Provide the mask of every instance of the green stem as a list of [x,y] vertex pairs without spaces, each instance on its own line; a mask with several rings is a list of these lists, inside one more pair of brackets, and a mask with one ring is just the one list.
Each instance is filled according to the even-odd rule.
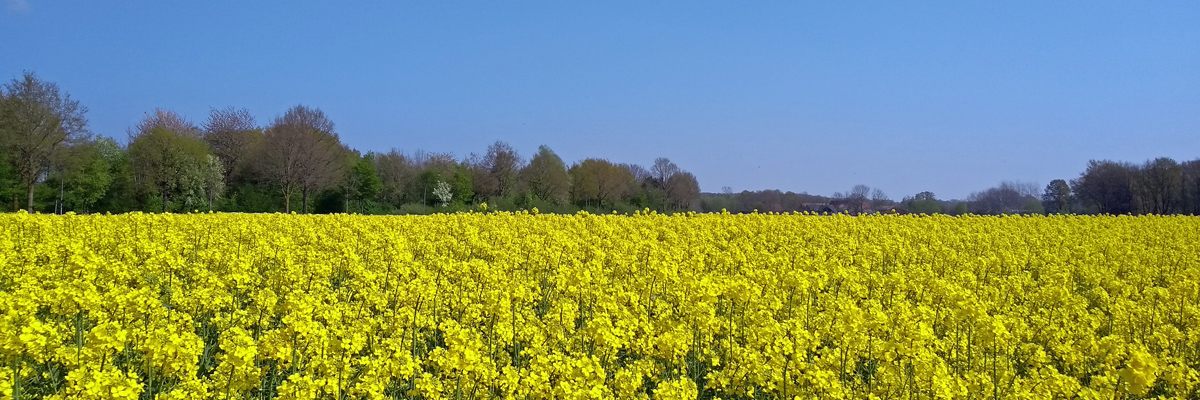
[[12,400],[20,400],[22,396],[21,389],[20,369],[21,363],[18,357],[14,357],[11,362],[11,368],[13,371]]

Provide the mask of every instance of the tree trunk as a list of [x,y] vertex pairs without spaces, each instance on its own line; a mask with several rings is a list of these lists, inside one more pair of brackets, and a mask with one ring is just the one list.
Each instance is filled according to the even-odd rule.
[[27,204],[27,213],[33,213],[34,209],[34,189],[35,185],[34,183],[30,183],[27,188],[28,203]]
[[306,189],[302,189],[302,214],[307,214],[307,206],[308,190]]
[[291,195],[290,191],[286,190],[284,190],[284,194],[283,192],[285,203],[285,214],[290,214],[290,199]]

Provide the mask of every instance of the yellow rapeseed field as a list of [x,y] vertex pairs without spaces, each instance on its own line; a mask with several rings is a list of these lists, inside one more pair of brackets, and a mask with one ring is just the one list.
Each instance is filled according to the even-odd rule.
[[1200,398],[1200,217],[1106,216],[1013,217],[745,215],[538,215],[534,213],[469,213],[416,217],[257,215],[228,214],[83,216],[2,215],[0,223],[0,399],[169,399],[518,398],[522,399],[995,398]]

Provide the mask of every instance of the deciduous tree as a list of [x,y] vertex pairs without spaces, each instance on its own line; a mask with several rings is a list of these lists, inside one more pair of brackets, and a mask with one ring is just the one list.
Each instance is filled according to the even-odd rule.
[[532,194],[543,200],[558,204],[564,203],[568,201],[570,190],[570,178],[565,164],[560,157],[545,145],[539,147],[538,153],[533,156],[529,163],[521,171],[521,178]]
[[697,179],[692,173],[684,171],[673,173],[666,183],[666,194],[672,206],[678,209],[685,210],[693,210],[699,208],[700,196],[700,188]]
[[196,138],[200,138],[204,134],[197,126],[173,111],[159,108],[156,108],[153,112],[146,114],[140,122],[128,132],[131,142],[139,136],[149,134],[154,128],[162,128],[175,134],[185,136]]
[[210,153],[205,156],[203,161],[200,165],[199,176],[201,179],[204,190],[204,194],[207,200],[207,205],[208,211],[212,211],[214,206],[214,201],[223,196],[226,186],[226,175],[222,161],[215,155]]
[[891,205],[892,201],[888,197],[884,191],[879,188],[873,188],[871,194],[871,200],[870,198],[871,207],[877,212],[883,210]]
[[455,169],[449,183],[454,201],[458,203],[465,204],[471,202],[474,197],[472,174],[468,166],[464,163],[458,165]]
[[871,189],[868,185],[858,184],[853,187],[846,195],[847,209],[851,214],[861,214],[864,210],[864,206],[867,204]]
[[385,153],[376,154],[373,158],[375,169],[381,181],[380,199],[396,207],[400,206],[406,199],[406,194],[411,186],[415,184],[418,175],[418,171],[409,158],[395,149]]
[[925,191],[917,194],[910,198],[907,198],[902,201],[911,213],[933,214],[941,212],[941,207],[933,192]]
[[651,178],[655,180],[660,188],[665,188],[666,183],[671,177],[680,172],[680,168],[666,157],[660,157],[655,159],[650,171]]
[[357,205],[358,212],[362,212],[364,208],[363,203],[368,200],[375,198],[382,190],[382,182],[375,170],[373,160],[374,154],[369,153],[361,157],[354,154],[353,166],[349,169],[349,173],[344,182],[343,187],[346,193],[346,213],[351,212],[351,203]]
[[482,161],[482,168],[486,172],[482,195],[489,197],[502,197],[510,195],[518,180],[518,174],[522,167],[522,160],[519,155],[507,142],[498,141],[490,145]]
[[586,159],[570,167],[569,172],[573,183],[572,188],[572,198],[581,205],[590,206],[602,206],[615,204],[626,196],[636,184],[632,175],[629,171],[606,160],[598,159]]
[[1044,208],[1047,213],[1071,213],[1071,189],[1069,185],[1065,180],[1059,179],[1055,179],[1048,184],[1043,193],[1041,199]]
[[1036,191],[1037,185],[1029,183],[1008,181],[1004,181],[995,187],[971,194],[967,199],[971,204],[973,212],[981,214],[1004,214],[1037,212],[1042,208],[1039,202],[1035,207],[1032,203],[1037,203]]
[[105,195],[114,178],[111,171],[111,166],[102,153],[103,146],[109,146],[112,139],[103,137],[94,142],[86,142],[72,146],[68,152],[68,158],[61,178],[63,182],[63,200],[67,208],[76,209],[85,213],[89,212],[91,207]]
[[1182,198],[1183,172],[1179,164],[1173,159],[1163,157],[1148,161],[1136,168],[1131,181],[1132,190],[1138,212],[1145,214],[1169,214],[1179,211],[1179,204]]
[[653,181],[652,175],[650,171],[644,167],[638,164],[627,164],[623,163],[618,165],[629,171],[630,173],[639,184],[649,181]]
[[283,116],[276,118],[265,132],[260,159],[263,173],[279,185],[284,198],[285,212],[290,212],[290,200],[295,193],[301,194],[302,213],[307,213],[309,196],[324,188],[333,186],[345,166],[344,155],[346,151],[334,129],[334,123],[319,109],[298,105],[288,110]]
[[196,204],[204,196],[206,179],[204,173],[204,167],[210,154],[206,144],[198,138],[185,133],[176,133],[164,127],[154,127],[148,133],[137,136],[129,146],[129,154],[139,187],[146,193],[153,193],[161,198],[162,212],[168,212],[168,202],[175,197],[183,197],[185,207]]
[[1093,206],[1099,213],[1118,214],[1127,214],[1135,211],[1131,189],[1131,183],[1134,167],[1130,164],[1105,160],[1101,161],[1090,160],[1086,169],[1080,176],[1071,182],[1072,191],[1086,204]]
[[1194,215],[1200,215],[1200,159],[1195,159],[1181,164],[1182,178],[1182,187],[1181,191],[1183,208],[1182,212]]
[[40,80],[33,72],[25,72],[21,78],[15,78],[0,90],[0,146],[5,154],[15,183],[26,190],[28,212],[33,212],[34,189],[40,178],[47,173],[55,162],[60,160],[64,150],[69,144],[87,140],[90,136],[85,115],[88,110],[65,93],[61,93],[56,84]]
[[246,108],[238,109],[231,107],[222,109],[211,109],[208,119],[203,123],[204,140],[209,146],[214,155],[218,158],[225,173],[224,177],[227,183],[231,183],[241,178],[263,137],[263,131],[257,127],[255,119]]

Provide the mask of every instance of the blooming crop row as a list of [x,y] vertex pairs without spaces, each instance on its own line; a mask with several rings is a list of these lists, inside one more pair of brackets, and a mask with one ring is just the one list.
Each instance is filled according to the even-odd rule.
[[162,399],[467,398],[1083,398],[1200,397],[1200,219],[1192,217],[1013,217],[741,215],[547,215],[498,213],[402,217],[199,214],[191,215],[47,216],[23,214],[0,215],[0,398]]

